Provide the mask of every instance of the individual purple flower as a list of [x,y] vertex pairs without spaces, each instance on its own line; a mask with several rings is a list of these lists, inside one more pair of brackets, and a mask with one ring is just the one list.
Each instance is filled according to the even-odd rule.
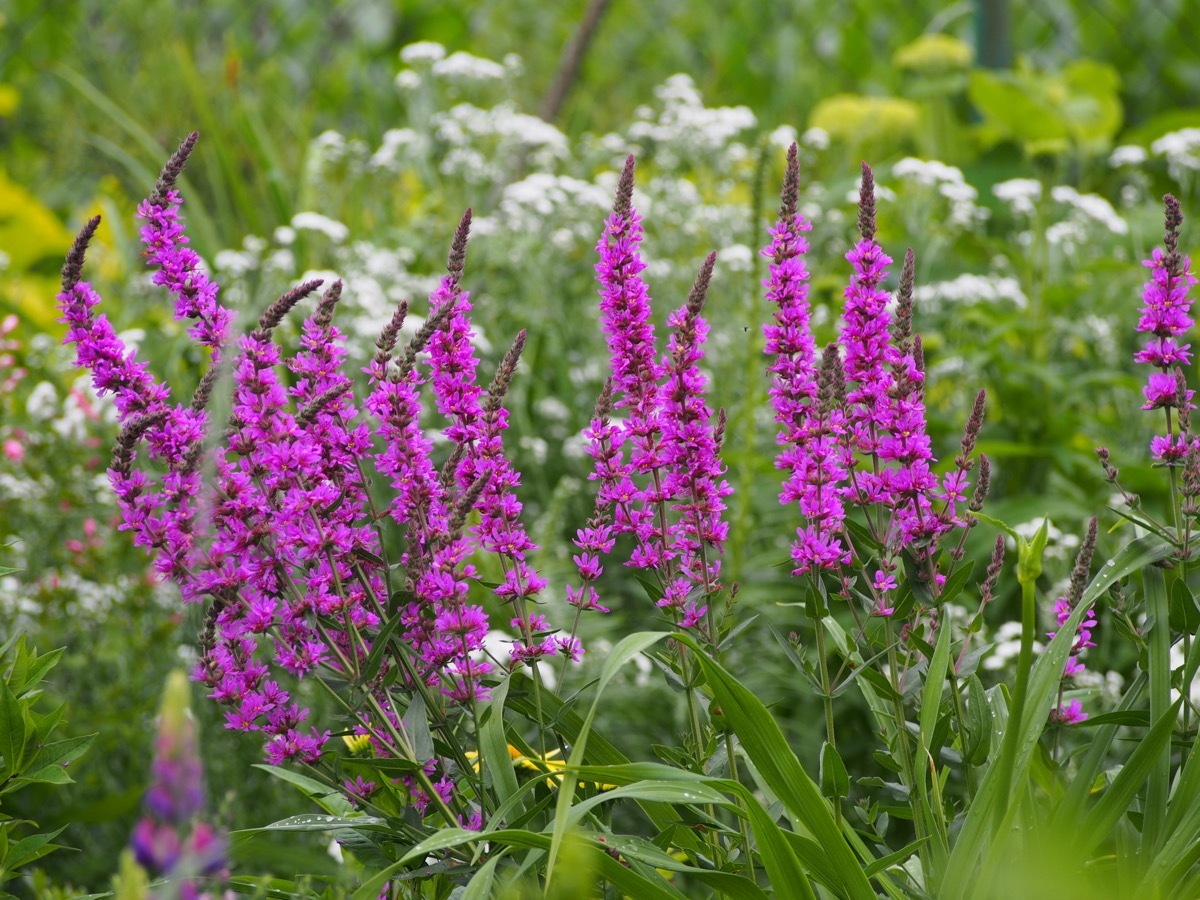
[[1076,698],[1050,711],[1049,722],[1053,724],[1077,724],[1087,720],[1088,716],[1083,710],[1081,701]]
[[368,800],[373,793],[378,789],[378,785],[374,782],[364,780],[361,774],[352,780],[346,779],[343,784],[343,789],[346,795],[350,798],[352,803]]

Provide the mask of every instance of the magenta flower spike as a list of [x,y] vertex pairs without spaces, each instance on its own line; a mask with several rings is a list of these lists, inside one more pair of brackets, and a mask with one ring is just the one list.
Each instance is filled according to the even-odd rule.
[[672,530],[671,543],[678,566],[676,578],[667,585],[658,605],[676,611],[681,627],[696,627],[708,610],[692,596],[693,588],[700,588],[702,597],[709,598],[719,586],[720,558],[729,528],[722,518],[724,500],[733,490],[723,478],[725,469],[720,460],[717,431],[723,429],[723,412],[715,430],[711,422],[712,412],[705,400],[707,379],[699,367],[709,327],[701,312],[717,257],[713,252],[705,259],[686,304],[671,314],[667,322],[673,329],[662,366],[665,378],[661,393],[662,459],[667,472],[663,490],[673,498],[672,510],[678,514],[681,527]]
[[1165,216],[1164,249],[1155,248],[1150,259],[1143,263],[1152,273],[1143,290],[1143,305],[1136,331],[1152,335],[1151,340],[1135,356],[1135,361],[1157,367],[1159,371],[1151,374],[1143,391],[1146,401],[1142,408],[1146,410],[1166,409],[1166,434],[1154,436],[1150,445],[1153,459],[1169,462],[1181,462],[1189,450],[1187,438],[1174,431],[1171,410],[1184,405],[1187,410],[1196,408],[1191,402],[1194,392],[1186,389],[1177,393],[1175,369],[1191,365],[1191,344],[1177,344],[1177,338],[1190,332],[1194,324],[1191,314],[1192,301],[1188,296],[1190,289],[1198,280],[1190,272],[1190,259],[1178,252],[1179,230],[1183,220],[1179,202],[1170,194],[1164,196]]
[[[880,288],[892,260],[876,242],[875,201],[873,174],[869,166],[863,162],[858,225],[861,239],[846,256],[853,266],[853,275],[845,291],[844,323],[839,338],[844,354],[843,365],[847,386],[847,417],[853,448],[868,457],[878,458],[894,420],[894,411],[890,396],[894,386],[889,339],[890,315],[887,310],[888,294]],[[894,505],[894,500],[887,478],[870,471],[861,471],[855,474],[854,487],[847,495],[857,504]]]
[[[512,661],[533,663],[543,657],[557,654],[560,646],[544,616],[531,611],[546,583],[528,563],[527,555],[537,550],[520,521],[522,505],[514,494],[521,480],[504,453],[503,438],[508,414],[501,404],[524,346],[525,332],[520,332],[486,395],[475,379],[479,363],[471,342],[469,294],[460,287],[471,220],[468,208],[456,232],[447,266],[448,272],[430,299],[431,310],[444,314],[444,323],[430,341],[430,364],[434,391],[439,411],[451,421],[445,435],[462,450],[453,474],[459,491],[466,491],[483,479],[477,505],[482,520],[472,535],[477,546],[500,557],[505,576],[495,594],[515,608],[512,623],[519,635],[512,648]],[[469,637],[475,648],[481,647],[487,624],[484,617],[481,631]]]
[[788,473],[779,497],[782,504],[798,503],[807,523],[799,527],[791,549],[797,576],[822,569],[836,570],[851,560],[840,533],[845,516],[842,497],[849,458],[840,436],[844,429],[844,376],[837,346],[827,347],[818,370],[810,319],[807,270],[803,259],[809,245],[803,235],[812,227],[798,212],[798,148],[794,143],[789,150],[779,218],[770,232],[772,240],[760,253],[770,259],[768,279],[764,281],[767,300],[776,306],[772,322],[764,326],[765,353],[772,358],[768,368],[772,377],[769,391],[779,429],[776,439],[781,448],[774,465]]

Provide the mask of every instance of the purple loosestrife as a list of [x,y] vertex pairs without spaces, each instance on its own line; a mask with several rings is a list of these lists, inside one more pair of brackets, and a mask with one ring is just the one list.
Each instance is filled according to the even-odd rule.
[[[803,254],[808,249],[801,233],[810,227],[797,214],[798,190],[797,151],[790,149],[779,218],[762,253],[771,260],[765,296],[777,308],[764,331],[772,378],[770,393],[779,427],[777,466],[788,473],[779,498],[783,504],[798,503],[807,523],[799,527],[792,551],[796,576],[825,570],[841,573],[845,593],[849,596],[846,567],[856,558],[845,531],[846,503],[860,506],[884,550],[868,584],[877,615],[890,615],[901,551],[907,549],[924,562],[923,575],[937,585],[945,579],[933,568],[937,543],[950,529],[967,525],[958,508],[965,499],[974,448],[982,423],[984,395],[978,396],[953,469],[940,482],[931,469],[935,461],[926,427],[924,360],[921,339],[912,330],[914,261],[911,249],[906,253],[893,321],[882,285],[891,261],[876,242],[874,181],[870,167],[863,163],[858,225],[861,239],[846,256],[853,266],[838,343],[828,346],[816,366]],[[954,559],[962,556],[962,544],[950,552]]]
[[[521,637],[513,644],[513,662],[533,662],[566,648],[571,656],[578,657],[578,645],[572,641],[559,642],[552,634],[548,621],[532,609],[546,583],[527,562],[527,554],[539,549],[528,537],[520,520],[522,505],[514,495],[521,479],[504,454],[502,436],[508,425],[502,401],[513,375],[526,337],[522,332],[503,361],[485,401],[475,376],[479,363],[471,343],[469,294],[460,287],[472,214],[468,208],[456,232],[447,265],[448,271],[429,300],[432,311],[446,311],[446,321],[430,341],[430,363],[434,393],[439,411],[451,421],[445,435],[462,451],[453,475],[459,491],[466,491],[479,480],[485,478],[477,507],[482,517],[473,537],[480,548],[499,556],[505,577],[495,593],[514,607],[511,623]],[[478,648],[486,631],[486,617],[482,618],[482,632],[472,638]]]
[[[638,250],[643,234],[640,216],[633,205],[634,160],[629,156],[619,181],[614,206],[597,246],[601,323],[612,365],[612,376],[587,435],[595,465],[594,478],[602,482],[596,508],[602,515],[589,532],[581,532],[577,544],[586,552],[576,559],[587,590],[599,574],[598,556],[591,555],[610,545],[615,534],[631,533],[637,542],[628,565],[655,570],[664,592],[657,605],[670,610],[680,627],[699,627],[708,609],[695,595],[707,598],[718,589],[719,557],[727,530],[720,517],[730,489],[721,477],[725,470],[719,460],[719,435],[724,419],[720,415],[715,426],[704,396],[706,381],[698,366],[709,327],[701,314],[716,255],[706,258],[687,302],[668,319],[673,330],[663,362],[657,362],[648,290],[640,274],[646,268]],[[610,391],[612,409],[627,411],[624,429],[617,430],[608,419]],[[622,448],[627,439],[631,444],[628,460],[624,462]],[[607,525],[607,510],[613,511],[613,527]],[[583,594],[572,593],[572,602],[578,605]],[[648,482],[639,488],[635,478]]]
[[880,474],[878,463],[880,452],[895,417],[890,395],[895,385],[890,365],[888,294],[879,288],[892,261],[874,240],[876,228],[874,182],[870,167],[863,163],[858,223],[861,239],[845,256],[853,267],[853,275],[845,291],[844,325],[838,339],[844,350],[843,366],[847,385],[847,418],[852,447],[874,461],[871,470],[855,472],[847,497],[857,505],[891,506],[894,502],[887,479]]
[[[938,487],[938,480],[929,467],[935,462],[926,429],[923,352],[920,336],[912,333],[911,325],[915,261],[911,247],[906,253],[898,292],[894,342],[888,349],[888,358],[892,373],[888,432],[880,444],[879,460],[896,466],[882,470],[881,476],[895,509],[894,526],[898,531],[898,541],[903,546],[935,538],[950,526],[933,513],[930,497]],[[960,467],[947,481],[942,495],[948,508],[963,498],[966,484],[965,473]]]
[[[1176,338],[1189,332],[1193,326],[1189,289],[1198,280],[1190,273],[1190,259],[1178,252],[1179,231],[1183,218],[1178,201],[1170,194],[1164,198],[1165,218],[1164,249],[1155,248],[1150,259],[1143,262],[1151,271],[1151,277],[1143,289],[1143,305],[1136,331],[1149,334],[1153,337],[1135,357],[1136,361],[1157,367],[1159,371],[1150,375],[1143,392],[1146,399],[1143,409],[1165,409],[1167,434],[1154,436],[1151,443],[1152,458],[1169,462],[1179,462],[1187,455],[1188,443],[1173,429],[1171,409],[1177,408],[1178,397],[1174,369],[1191,365],[1191,344],[1177,344]],[[1181,401],[1190,409],[1193,391],[1186,391]]]
[[722,477],[725,470],[719,458],[718,440],[710,421],[713,416],[705,400],[706,378],[699,367],[709,327],[701,313],[717,256],[713,252],[705,259],[686,304],[671,314],[667,322],[673,329],[663,367],[666,381],[662,391],[662,459],[667,471],[663,488],[675,501],[671,509],[679,515],[680,527],[672,530],[672,544],[678,559],[678,575],[667,585],[659,605],[677,611],[681,627],[696,627],[708,609],[689,596],[694,585],[700,587],[706,599],[716,592],[720,573],[719,558],[729,529],[722,519],[725,498],[733,490]]
[[[57,298],[67,332],[63,342],[76,345],[76,364],[91,370],[97,393],[112,393],[122,427],[138,433],[138,438],[123,445],[125,464],[110,470],[110,480],[123,513],[123,529],[133,531],[135,543],[157,553],[156,568],[161,575],[186,585],[193,564],[195,501],[201,482],[192,462],[206,430],[207,417],[202,407],[170,405],[170,390],[151,376],[146,365],[125,347],[105,315],[92,313],[100,298],[90,283],[81,280],[84,255],[99,223],[98,216],[87,223],[75,241],[63,269],[62,290]],[[229,315],[217,305],[215,287],[196,271],[196,254],[184,247],[174,183],[196,140],[192,135],[176,152],[163,170],[151,199],[140,208],[150,223],[142,232],[150,262],[175,293],[177,316],[201,319],[192,330],[216,352],[223,345]],[[157,486],[132,466],[136,445],[144,440],[150,456],[168,469]],[[185,589],[184,600],[193,601],[200,595]]]
[[[626,438],[632,443],[628,461],[622,465],[620,477],[612,476],[605,484],[605,499],[614,504],[617,533],[632,533],[639,543],[630,564],[643,568],[664,569],[670,564],[661,522],[656,521],[657,506],[666,500],[661,484],[662,459],[659,444],[662,429],[659,406],[662,370],[656,360],[655,337],[647,286],[639,274],[646,268],[638,250],[643,236],[641,217],[633,206],[634,160],[630,155],[619,180],[614,208],[596,248],[600,259],[595,268],[601,300],[601,327],[606,338],[612,369],[615,410],[625,410],[627,415],[620,441],[614,440],[611,450],[621,452]],[[633,482],[633,474],[650,475],[658,484],[644,492]]]
[[[1088,583],[1097,537],[1098,520],[1094,516],[1089,523],[1087,532],[1075,561],[1067,594],[1058,598],[1055,605],[1055,618],[1060,627],[1066,623],[1079,602]],[[1080,625],[1063,671],[1063,682],[1068,681],[1086,670],[1079,657],[1081,651],[1097,646],[1091,637],[1097,624],[1093,609],[1089,609]],[[1062,689],[1060,685],[1059,705],[1051,714],[1050,721],[1069,724],[1086,720],[1087,714],[1083,712],[1081,702],[1076,699],[1064,705],[1061,698]],[[1047,635],[1052,640],[1057,632],[1051,630]]]
[[797,529],[797,539],[791,547],[797,576],[821,569],[835,570],[850,562],[850,554],[840,535],[845,513],[840,489],[847,476],[847,455],[838,439],[843,427],[844,378],[837,346],[826,347],[818,375],[808,296],[808,274],[803,258],[809,247],[803,235],[812,226],[798,214],[798,148],[794,143],[789,149],[779,217],[761,254],[769,258],[769,277],[764,282],[767,300],[777,306],[772,322],[764,326],[765,343],[764,352],[773,357],[768,369],[772,376],[769,392],[780,428],[775,441],[785,448],[778,454],[775,465],[789,473],[780,495],[781,504],[799,503],[808,524]]

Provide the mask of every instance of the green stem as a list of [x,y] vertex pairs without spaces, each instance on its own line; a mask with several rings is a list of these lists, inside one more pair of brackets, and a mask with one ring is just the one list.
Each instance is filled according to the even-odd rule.
[[[892,619],[886,618],[888,649],[888,669],[894,697],[892,704],[894,721],[896,750],[900,756],[903,782],[910,792],[911,807],[915,832],[918,840],[925,838],[928,833],[920,805],[915,796],[915,787],[916,781],[902,696],[902,684],[900,664]],[[927,855],[927,842],[924,842],[919,851],[925,872],[929,872],[929,861]]]
[[[1170,707],[1170,630],[1168,601],[1163,570],[1152,566],[1145,569],[1143,575],[1149,622],[1148,660],[1149,680],[1150,722],[1158,722]],[[1152,859],[1163,836],[1170,779],[1171,748],[1169,742],[1155,761],[1148,783],[1143,828],[1143,859]]]
[[[751,882],[756,882],[755,876],[748,817],[742,814],[738,818],[746,864],[746,874]],[[724,737],[730,777],[732,781],[740,781],[733,740],[732,731],[724,730]],[[744,811],[744,801],[739,797],[736,802]]]
[[[816,633],[822,689],[822,699],[824,707],[827,740],[830,746],[836,751],[835,725],[833,711],[833,701],[827,659],[822,615],[816,619]],[[833,797],[836,823],[840,832],[841,826],[841,805],[837,797]]]
[[1000,784],[995,811],[995,822],[998,829],[1006,816],[1012,785],[1012,778],[1017,750],[1018,736],[1020,732],[1032,662],[1032,650],[1036,626],[1036,585],[1032,579],[1022,582],[1022,637],[1018,662],[1016,683],[1004,736],[1001,754],[998,764]]

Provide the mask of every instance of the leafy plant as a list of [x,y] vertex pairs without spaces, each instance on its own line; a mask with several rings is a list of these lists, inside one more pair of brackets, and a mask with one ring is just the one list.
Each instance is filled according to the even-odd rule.
[[[18,633],[9,638],[0,649],[0,890],[20,875],[18,870],[62,847],[53,842],[63,828],[46,833],[29,832],[38,825],[32,820],[14,818],[4,811],[4,797],[33,784],[64,785],[74,783],[66,768],[86,753],[95,735],[53,740],[66,711],[61,705],[52,709],[40,708],[41,684],[57,663],[63,651],[58,650],[40,655],[26,644],[25,635]],[[15,570],[0,567],[0,576]]]

